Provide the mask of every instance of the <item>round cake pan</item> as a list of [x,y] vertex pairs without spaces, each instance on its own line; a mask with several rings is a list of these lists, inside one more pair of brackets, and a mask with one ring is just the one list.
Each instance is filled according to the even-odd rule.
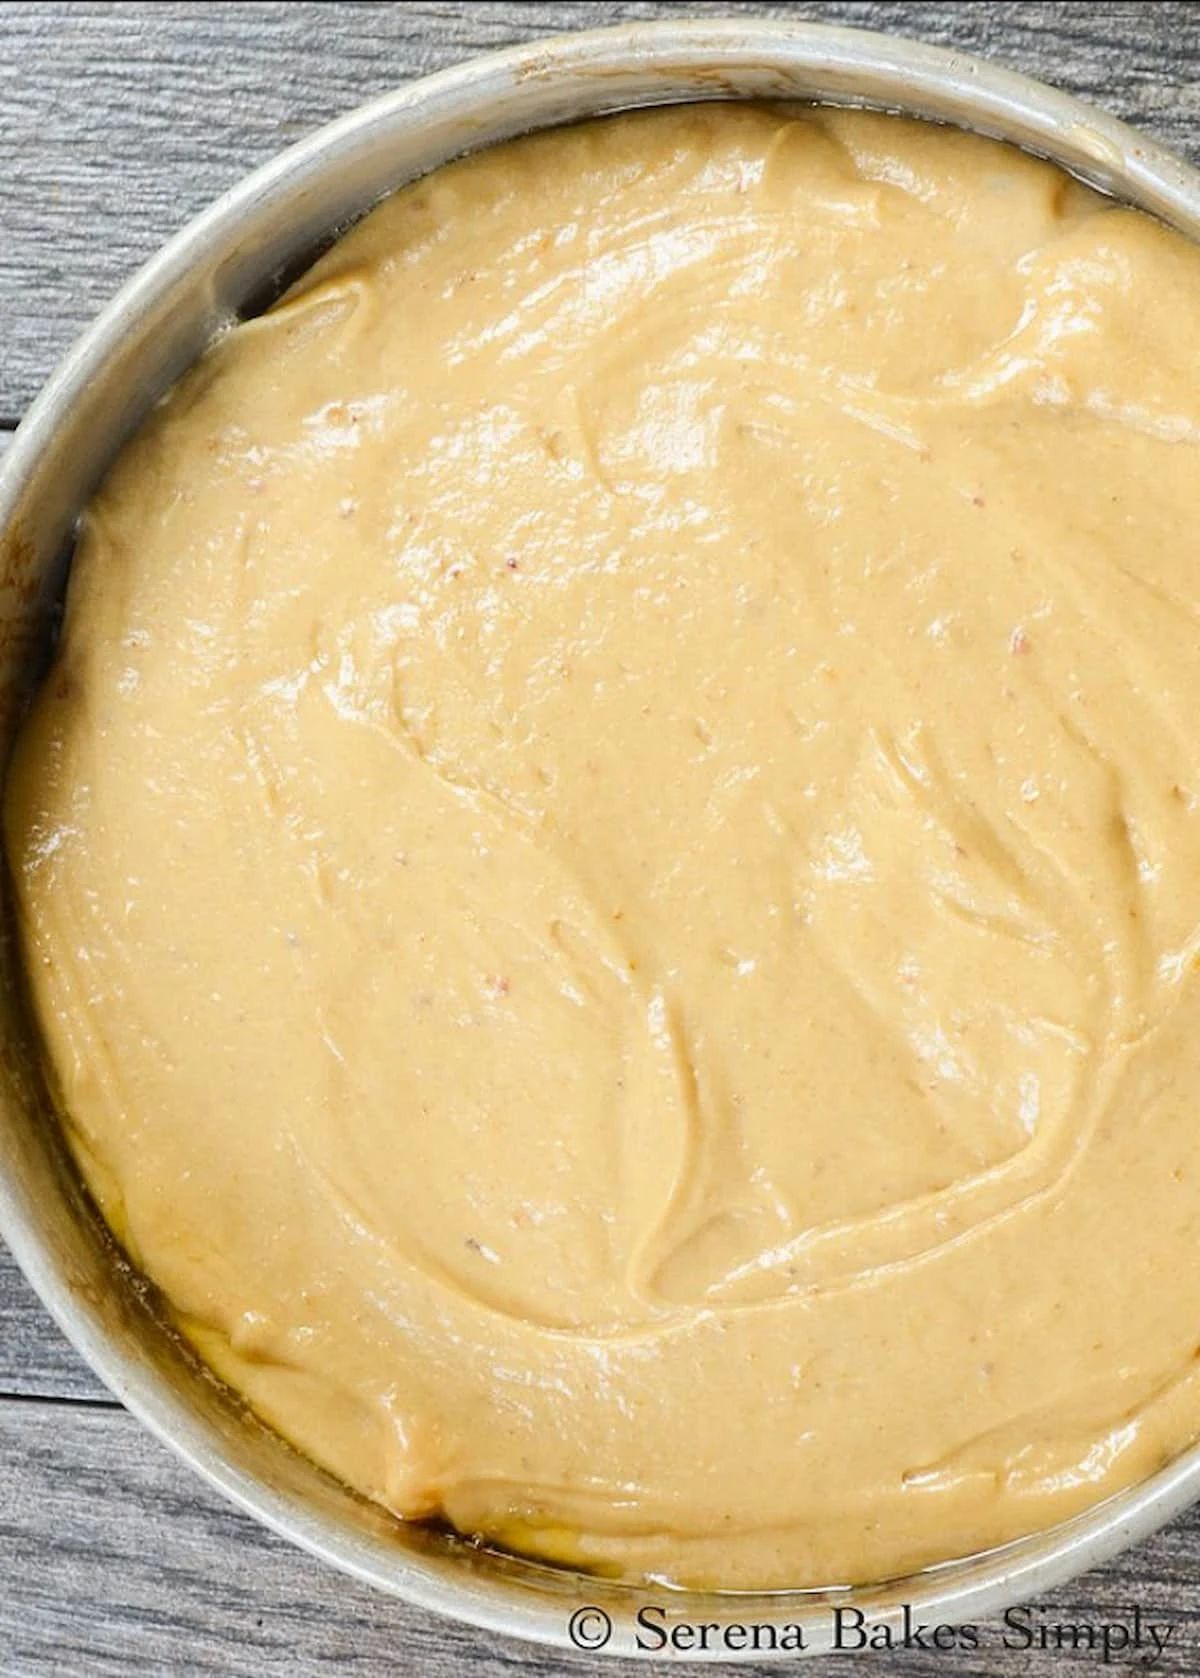
[[[177,235],[124,289],[69,353],[29,412],[0,468],[0,742],[6,760],[25,693],[46,661],[77,515],[123,442],[163,391],[226,323],[262,308],[319,250],[383,194],[456,155],[523,132],[623,108],[716,98],[794,99],[869,106],[941,120],[1009,140],[1054,160],[1087,181],[1200,237],[1200,175],[1128,127],[1038,83],[962,55],[885,36],[813,25],[744,20],[643,25],[542,41],[478,59],[385,96],[329,126],[252,175]],[[853,1605],[873,1620],[900,1625],[906,1603],[922,1622],[971,1623],[1038,1595],[1143,1537],[1200,1495],[1200,1446],[1075,1521],[998,1550],[879,1586],[739,1596],[621,1586],[481,1550],[449,1534],[397,1522],[338,1485],[278,1440],[199,1367],[165,1326],[151,1291],[124,1265],[80,1187],[38,1079],[10,929],[0,942],[0,1231],[59,1326],[97,1373],[141,1421],[244,1510],[328,1562],[421,1606],[504,1634],[631,1655],[658,1638],[638,1634],[637,1610],[650,1602],[689,1622],[800,1628],[810,1652],[830,1648],[837,1606]],[[693,1658],[762,1658],[719,1630]]]

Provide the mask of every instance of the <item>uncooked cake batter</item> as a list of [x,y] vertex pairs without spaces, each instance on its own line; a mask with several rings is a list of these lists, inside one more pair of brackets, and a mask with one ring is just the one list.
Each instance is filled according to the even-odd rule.
[[1200,255],[1180,237],[1001,145],[887,117],[715,106],[624,116],[499,146],[402,191],[336,246],[269,315],[228,332],[144,425],[86,515],[57,661],[26,725],[7,793],[7,843],[47,1062],[78,1159],[109,1222],[204,1357],[291,1441],[401,1517],[433,1516],[522,1551],[680,1583],[762,1586],[864,1581],[981,1548],[1062,1518],[1155,1468],[1200,1432],[1200,397]]

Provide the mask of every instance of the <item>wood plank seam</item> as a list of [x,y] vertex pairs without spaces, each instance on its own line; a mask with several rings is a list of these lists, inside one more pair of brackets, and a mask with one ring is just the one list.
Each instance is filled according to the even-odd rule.
[[[0,431],[0,455],[19,416],[73,336],[163,239],[254,164],[362,99],[478,51],[561,29],[680,13],[672,4],[378,3],[109,4],[107,0],[19,0],[0,9]],[[333,1671],[361,1678],[425,1671],[433,1678],[499,1678],[512,1672],[602,1674],[618,1670],[600,1660],[531,1649],[440,1621],[319,1568],[233,1511],[142,1431],[84,1367],[0,1248],[0,1678],[127,1678],[131,1672],[222,1678],[312,1678]],[[769,4],[766,0],[691,0],[685,13],[812,17],[890,30],[982,52],[1105,105],[1191,157],[1200,154],[1200,6],[1176,3],[994,3],[985,7],[916,3]],[[1200,1507],[1106,1567],[1044,1598],[1060,1621],[1116,1618],[1137,1603],[1179,1627],[1160,1672],[1200,1672]],[[908,1678],[1093,1678],[1100,1659],[1085,1648],[1001,1652],[995,1636],[976,1660],[913,1653],[898,1658]],[[885,1669],[847,1655],[837,1673],[874,1678]],[[1112,1670],[1133,1670],[1132,1653]]]

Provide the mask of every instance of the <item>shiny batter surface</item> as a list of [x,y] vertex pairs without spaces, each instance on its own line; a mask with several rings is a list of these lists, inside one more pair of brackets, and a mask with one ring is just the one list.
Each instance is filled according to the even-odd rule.
[[1181,238],[995,143],[882,117],[715,106],[626,116],[501,146],[403,191],[346,238],[266,317],[226,334],[129,447],[87,515],[58,660],[27,723],[7,793],[7,841],[36,1002],[74,1148],[108,1219],[207,1359],[286,1435],[372,1499],[533,1553],[687,1583],[767,1586],[866,1580],[984,1547],[1064,1517],[1152,1469],[1200,1432],[1200,396],[1200,255]]

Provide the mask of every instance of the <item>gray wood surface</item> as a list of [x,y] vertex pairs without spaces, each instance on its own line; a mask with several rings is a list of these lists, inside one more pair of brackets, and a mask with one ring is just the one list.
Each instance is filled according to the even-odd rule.
[[[580,1675],[634,1671],[633,1663],[549,1654],[433,1619],[339,1576],[241,1517],[165,1454],[124,1412],[32,1402],[0,1408],[0,1575],[5,1585],[0,1613],[0,1672],[23,1678],[124,1678],[130,1674],[212,1674],[227,1678],[391,1678],[410,1673],[436,1678],[499,1678],[515,1666]],[[1194,1676],[1200,1664],[1194,1581],[1200,1513],[1139,1549],[1135,1570],[1123,1561],[1046,1600],[1057,1622],[1127,1622],[1135,1600],[1154,1620],[1175,1626],[1160,1672]],[[847,1657],[802,1669],[829,1678],[897,1677],[994,1678],[1020,1673],[1069,1678],[1097,1678],[1102,1666],[1095,1655],[1058,1654],[1037,1659],[988,1647],[975,1656],[894,1654],[870,1664]],[[1141,1670],[1131,1661],[1120,1661],[1110,1671]]]
[[613,4],[177,4],[141,5],[18,3],[0,6],[0,315],[5,341],[0,367],[0,418],[17,419],[68,342],[135,267],[194,213],[254,166],[316,126],[405,78],[443,67],[475,51],[551,31],[681,12],[708,15],[741,13],[807,16],[894,30],[978,50],[1104,104],[1180,149],[1200,156],[1200,7],[1175,4],[734,4],[667,6],[623,1]]
[[[1098,102],[1200,160],[1200,6],[1185,4],[694,4],[67,4],[42,0],[0,5],[0,431],[15,424],[66,344],[141,260],[206,202],[280,147],[371,95],[478,50],[555,30],[673,14],[767,13],[857,23],[978,50]],[[88,1678],[105,1674],[354,1675],[421,1673],[489,1678],[518,1666],[549,1673],[614,1671],[596,1658],[549,1655],[436,1621],[333,1574],[253,1525],[198,1482],[118,1407],[66,1344],[0,1247],[0,1678]],[[1200,1673],[1200,1509],[1112,1564],[1044,1600],[1046,1623],[1129,1622],[1133,1608],[1174,1629],[1159,1672]],[[915,1654],[884,1657],[870,1668],[924,1678],[949,1672],[973,1678],[1068,1678],[1104,1670],[1100,1652],[1003,1652],[996,1629],[979,1655]],[[1145,1671],[1145,1652],[1116,1657],[1107,1671]],[[867,1671],[867,1663],[849,1657],[834,1672]]]

